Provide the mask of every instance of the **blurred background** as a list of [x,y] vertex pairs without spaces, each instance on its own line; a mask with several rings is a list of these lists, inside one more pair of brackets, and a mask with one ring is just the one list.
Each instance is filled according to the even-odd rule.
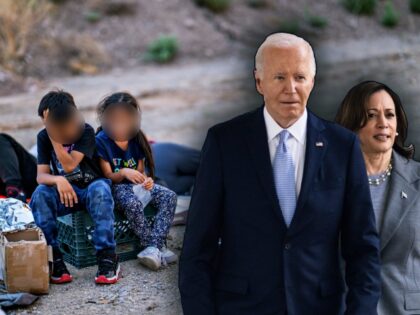
[[[294,33],[307,39],[314,48],[318,67],[315,87],[309,100],[309,108],[323,118],[333,120],[340,103],[349,88],[363,80],[371,79],[385,82],[400,95],[409,118],[408,142],[420,146],[420,0],[292,0],[15,0],[0,0],[0,131],[12,135],[28,149],[35,144],[36,134],[43,125],[36,113],[40,99],[49,89],[60,88],[73,94],[78,106],[89,123],[97,127],[96,105],[106,95],[116,91],[128,91],[137,97],[142,108],[142,128],[150,138],[160,142],[170,141],[201,149],[208,127],[261,105],[262,100],[255,90],[253,75],[255,51],[268,34],[279,31]],[[113,287],[96,288],[91,280],[92,268],[72,270],[77,280],[68,286],[54,286],[49,294],[29,309],[17,309],[9,314],[56,314],[57,307],[79,314],[182,314],[177,286],[177,265],[154,273],[139,267],[135,260],[124,263],[125,279]],[[184,227],[171,230],[170,247],[180,252]],[[414,157],[420,160],[420,148]]]
[[0,131],[10,133],[28,148],[35,143],[35,132],[42,126],[35,111],[41,96],[50,88],[63,88],[74,95],[88,122],[97,126],[95,108],[101,97],[118,90],[126,90],[138,97],[143,110],[142,126],[149,136],[159,141],[172,141],[200,148],[208,126],[260,105],[262,101],[255,89],[252,75],[254,54],[258,46],[269,33],[280,31],[295,33],[306,38],[314,47],[318,65],[318,74],[309,107],[324,118],[333,119],[338,106],[348,89],[361,80],[374,79],[387,83],[401,96],[410,119],[409,142],[420,145],[420,116],[417,104],[420,94],[420,0],[328,0],[322,1],[246,0],[0,0]]

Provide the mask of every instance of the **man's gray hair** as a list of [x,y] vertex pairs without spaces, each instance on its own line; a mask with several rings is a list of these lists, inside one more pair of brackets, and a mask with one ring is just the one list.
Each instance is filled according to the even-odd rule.
[[311,57],[311,63],[312,73],[314,77],[316,73],[316,65],[315,56],[313,50],[311,46],[307,41],[302,38],[292,34],[286,33],[275,33],[268,36],[258,49],[255,58],[255,70],[258,72],[263,73],[263,53],[264,49],[268,46],[281,47],[288,47],[301,46],[307,49],[308,52]]

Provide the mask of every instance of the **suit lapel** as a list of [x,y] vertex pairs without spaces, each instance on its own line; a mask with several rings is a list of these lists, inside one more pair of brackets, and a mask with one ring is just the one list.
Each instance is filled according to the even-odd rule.
[[295,213],[290,226],[289,235],[297,233],[300,229],[304,227],[306,223],[312,220],[314,215],[313,212],[306,212],[304,206],[306,201],[315,177],[318,171],[325,153],[329,144],[321,132],[325,127],[320,119],[319,119],[308,110],[308,120],[305,157],[304,168],[301,188],[297,202]]
[[274,183],[274,179],[267,138],[267,132],[264,119],[263,112],[264,105],[255,111],[254,119],[251,122],[250,130],[253,131],[248,139],[248,143],[253,160],[261,183],[268,198],[272,204],[277,216],[278,216],[284,226],[286,227],[283,215],[278,202]]
[[416,199],[419,195],[419,191],[414,188],[411,184],[412,180],[406,175],[410,172],[410,168],[406,168],[407,162],[403,157],[394,152],[393,153],[393,169],[390,181],[389,191],[384,211],[383,220],[380,233],[381,243],[381,251],[384,249],[398,229],[401,223],[411,209]]

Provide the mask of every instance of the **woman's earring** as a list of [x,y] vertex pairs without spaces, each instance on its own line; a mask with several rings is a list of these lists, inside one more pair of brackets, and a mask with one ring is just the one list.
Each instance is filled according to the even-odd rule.
[[400,133],[396,132],[396,136],[400,135],[398,134]]

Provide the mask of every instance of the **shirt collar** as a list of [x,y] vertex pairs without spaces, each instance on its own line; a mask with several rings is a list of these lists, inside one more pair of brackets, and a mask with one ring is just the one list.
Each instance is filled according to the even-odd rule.
[[[305,108],[304,112],[294,124],[287,129],[290,133],[299,143],[304,144],[306,135],[307,123],[307,109]],[[269,113],[264,105],[263,113],[266,126],[267,130],[268,141],[270,141],[276,137],[283,129],[273,118]]]

